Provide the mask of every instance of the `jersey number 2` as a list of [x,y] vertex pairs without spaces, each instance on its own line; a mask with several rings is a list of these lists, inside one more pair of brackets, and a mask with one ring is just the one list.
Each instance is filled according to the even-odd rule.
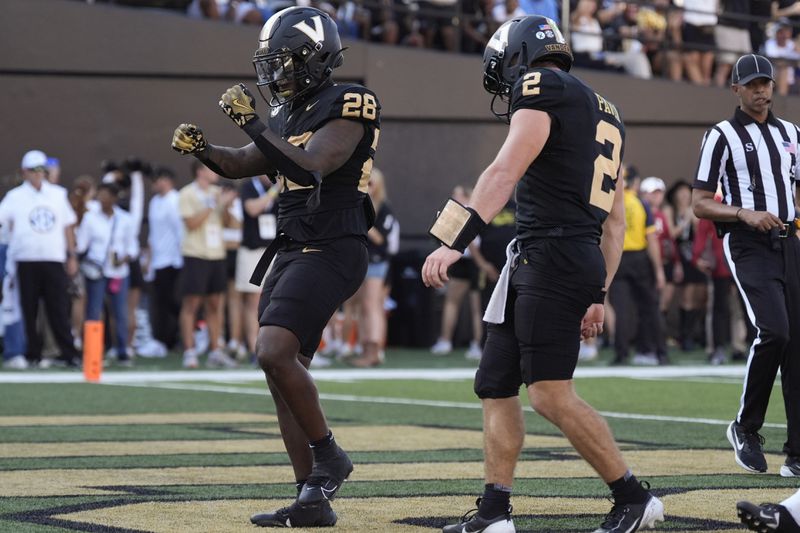
[[599,153],[594,162],[594,167],[590,200],[590,204],[610,213],[616,189],[603,190],[606,175],[612,180],[616,179],[620,165],[620,160],[622,141],[620,132],[618,128],[604,119],[597,124],[596,141],[602,146],[609,142],[612,147],[611,159]]
[[375,98],[370,94],[366,93],[362,95],[361,93],[347,93],[343,96],[345,102],[343,108],[342,117],[363,118],[369,120],[375,120],[377,113],[377,107]]

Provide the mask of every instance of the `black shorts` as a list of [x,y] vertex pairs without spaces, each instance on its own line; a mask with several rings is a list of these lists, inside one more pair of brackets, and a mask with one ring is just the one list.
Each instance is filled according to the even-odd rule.
[[687,52],[695,51],[704,52],[713,52],[716,46],[716,40],[714,30],[715,26],[697,26],[690,24],[684,23],[682,27],[682,32],[683,50]]
[[477,290],[479,285],[479,270],[474,260],[468,257],[466,258],[463,257],[450,266],[448,273],[448,277],[452,279],[460,279],[469,281],[471,290]]
[[225,260],[226,270],[226,281],[234,281],[236,278],[237,250],[237,248],[232,250],[226,250],[226,256]]
[[136,258],[129,263],[130,274],[129,281],[129,288],[132,289],[136,288],[140,289],[144,287],[145,283],[140,263],[138,258]]
[[292,242],[284,244],[275,258],[267,277],[259,303],[259,326],[276,325],[292,331],[300,342],[300,353],[311,358],[319,345],[323,330],[334,312],[351,296],[357,291],[364,279],[367,271],[368,255],[365,242],[357,237],[350,237],[315,245]]
[[691,262],[681,258],[681,261],[683,269],[683,279],[680,285],[683,286],[689,284],[703,284],[708,282],[708,277]]
[[209,260],[184,256],[184,265],[181,274],[181,293],[183,296],[190,295],[207,295],[226,292],[226,263],[224,259],[218,260]]
[[511,277],[504,324],[489,324],[486,344],[475,379],[474,389],[479,398],[505,398],[519,395],[519,386],[541,381],[572,379],[578,358],[581,321],[587,309],[594,301],[605,281],[605,264],[598,244],[564,239],[539,239],[528,245]]

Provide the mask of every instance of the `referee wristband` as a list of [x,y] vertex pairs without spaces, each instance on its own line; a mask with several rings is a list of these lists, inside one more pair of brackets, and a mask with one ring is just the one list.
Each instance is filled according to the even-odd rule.
[[743,209],[741,206],[737,211],[735,216],[737,221],[739,221],[740,220],[739,215],[740,213]]

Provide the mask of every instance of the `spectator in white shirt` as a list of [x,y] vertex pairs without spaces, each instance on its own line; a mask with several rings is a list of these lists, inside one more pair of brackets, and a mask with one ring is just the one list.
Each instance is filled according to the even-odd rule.
[[174,172],[168,168],[157,168],[154,174],[154,195],[150,201],[148,209],[148,223],[149,227],[148,244],[150,251],[150,268],[153,273],[153,287],[150,310],[151,323],[154,338],[168,349],[174,348],[178,339],[178,319],[181,305],[179,289],[179,278],[183,264],[181,249],[184,227],[179,210],[179,195],[174,186]]
[[77,273],[74,231],[76,216],[67,199],[64,189],[49,183],[45,180],[47,157],[42,151],[34,150],[24,154],[21,166],[24,182],[7,193],[0,204],[0,223],[11,230],[8,255],[16,262],[22,312],[28,344],[26,357],[29,363],[36,364],[41,360],[42,336],[37,330],[37,317],[40,298],[44,302],[45,311],[60,351],[59,360],[69,366],[77,366],[78,362],[69,317],[68,277]]
[[86,212],[78,230],[78,252],[85,255],[82,260],[82,271],[86,279],[87,308],[86,320],[100,320],[103,308],[104,297],[108,294],[115,325],[114,345],[118,361],[124,365],[130,365],[132,361],[127,351],[128,311],[127,301],[129,285],[129,261],[136,255],[138,248],[130,215],[115,205],[118,198],[118,187],[111,183],[103,183],[98,188],[97,196],[100,206],[99,210]]

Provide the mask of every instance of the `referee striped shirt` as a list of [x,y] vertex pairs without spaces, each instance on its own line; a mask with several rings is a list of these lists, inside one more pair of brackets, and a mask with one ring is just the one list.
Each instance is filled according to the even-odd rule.
[[753,210],[770,212],[785,222],[795,219],[795,178],[798,168],[798,142],[800,138],[800,131],[794,124],[776,117],[770,111],[766,123],[759,123],[738,107],[733,117],[718,123],[706,132],[703,139],[697,174],[692,187],[709,191],[716,191],[719,182],[725,204]]

